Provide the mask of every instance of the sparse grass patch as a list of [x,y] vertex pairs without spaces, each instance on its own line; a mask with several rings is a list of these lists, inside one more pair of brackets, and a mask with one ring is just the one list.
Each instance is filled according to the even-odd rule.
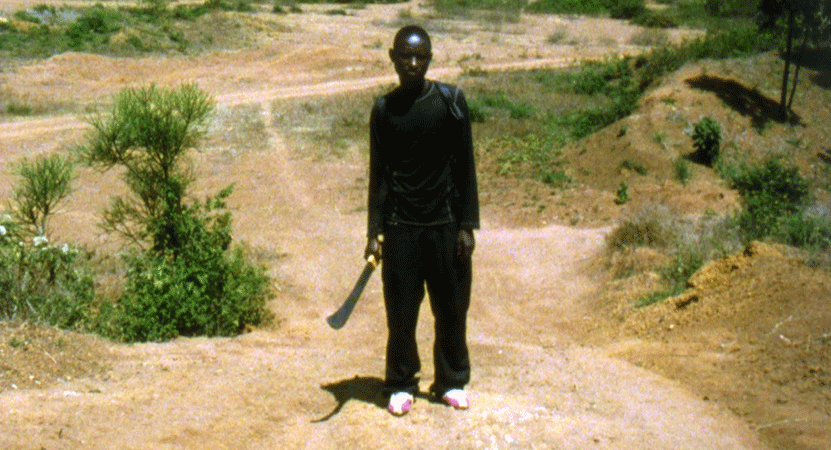
[[682,185],[686,185],[692,179],[693,173],[690,163],[688,160],[682,157],[678,157],[680,158],[676,158],[673,164],[675,176],[676,180],[680,182]]
[[376,98],[391,88],[384,87],[372,91],[357,93],[348,93],[311,99],[293,99],[274,101],[271,106],[272,125],[278,128],[282,134],[289,138],[304,156],[318,159],[334,157],[339,158],[347,157],[358,149],[366,149],[368,140],[367,136],[369,115]]
[[526,10],[533,13],[552,14],[570,14],[599,15],[608,13],[606,0],[540,0],[535,2],[529,3]]
[[433,7],[438,17],[452,18],[462,16],[469,16],[476,12],[487,12],[482,17],[490,23],[513,23],[518,21],[521,11],[526,5],[525,0],[478,0],[474,1],[462,0],[429,0],[429,4]]
[[662,29],[649,28],[637,32],[629,39],[629,43],[633,45],[647,47],[657,47],[666,46],[669,42],[669,37],[667,32]]
[[664,205],[653,205],[629,213],[607,237],[606,246],[611,254],[639,247],[648,247],[669,257],[671,261],[658,271],[663,281],[664,287],[639,299],[635,307],[642,307],[662,301],[667,298],[682,293],[690,276],[708,261],[739,249],[743,245],[738,235],[738,227],[731,219],[714,216],[682,217],[672,213]]

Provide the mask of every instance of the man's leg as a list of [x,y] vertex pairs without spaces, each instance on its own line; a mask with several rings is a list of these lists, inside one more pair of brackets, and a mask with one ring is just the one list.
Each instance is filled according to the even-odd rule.
[[421,369],[416,338],[416,330],[420,306],[424,296],[424,282],[421,270],[421,249],[419,243],[420,230],[416,228],[395,226],[386,230],[382,268],[383,283],[388,330],[388,338],[386,354],[386,370],[384,391],[386,395],[402,391],[415,395],[418,391],[418,380],[416,376]]
[[433,228],[430,258],[425,257],[426,264],[427,286],[430,296],[431,306],[435,319],[435,332],[434,355],[435,379],[431,391],[440,397],[447,391],[453,389],[463,389],[470,379],[470,363],[466,337],[466,320],[470,302],[472,277],[471,258],[458,257],[455,250],[458,228],[455,225]]

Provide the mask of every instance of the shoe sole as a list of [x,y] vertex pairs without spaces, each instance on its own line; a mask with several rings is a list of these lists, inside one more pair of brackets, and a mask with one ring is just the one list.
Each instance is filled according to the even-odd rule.
[[462,405],[455,401],[456,400],[451,399],[448,397],[443,397],[443,401],[449,406],[452,407],[457,410],[465,410],[469,408],[469,400],[466,405]]

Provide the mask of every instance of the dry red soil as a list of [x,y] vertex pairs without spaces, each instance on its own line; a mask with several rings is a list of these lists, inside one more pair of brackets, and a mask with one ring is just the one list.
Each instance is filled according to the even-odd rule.
[[[241,26],[228,37],[228,49],[194,55],[118,58],[68,53],[40,61],[10,63],[0,74],[3,91],[47,111],[37,117],[1,118],[0,164],[68,148],[83,139],[86,124],[79,112],[127,86],[194,82],[216,98],[218,114],[205,150],[193,156],[199,179],[197,195],[212,193],[232,182],[235,238],[256,250],[276,282],[270,305],[278,320],[234,339],[182,338],[172,342],[126,345],[31,325],[4,324],[0,336],[0,449],[282,449],[286,448],[427,449],[826,449],[831,447],[831,277],[827,264],[785,247],[757,243],[698,272],[686,294],[650,308],[633,309],[634,300],[656,286],[652,254],[609,255],[604,241],[619,219],[642,204],[661,203],[677,214],[723,213],[736,206],[737,198],[708,168],[697,168],[693,182],[685,187],[672,180],[671,161],[692,148],[684,125],[706,114],[718,118],[735,148],[791,148],[795,160],[807,170],[822,167],[815,154],[831,147],[828,135],[830,94],[817,73],[804,76],[805,93],[796,107],[803,121],[798,129],[775,124],[761,135],[751,128],[753,117],[736,110],[715,92],[694,87],[687,81],[703,74],[737,80],[749,89],[757,87],[741,64],[709,63],[688,66],[652,91],[634,115],[568,148],[565,154],[576,185],[560,192],[528,182],[489,180],[483,181],[483,228],[478,233],[469,339],[474,367],[470,411],[458,412],[420,397],[409,416],[392,418],[379,395],[386,333],[379,278],[373,278],[348,325],[336,332],[323,321],[342,301],[360,270],[364,236],[365,152],[306,155],[289,136],[276,103],[376,90],[395,81],[385,52],[403,16],[433,24],[436,59],[429,76],[455,82],[465,69],[490,70],[529,67],[560,67],[581,59],[644,51],[630,44],[638,29],[618,21],[524,15],[515,23],[429,19],[419,2],[350,10],[347,16],[325,15],[326,5],[293,15],[260,14],[248,19],[224,18]],[[77,243],[102,255],[119,248],[95,227],[110,195],[123,189],[117,176],[81,169],[75,192],[55,218],[52,240]],[[432,318],[424,307],[420,328],[424,391],[431,381]],[[614,187],[628,179],[634,201],[625,207],[614,204]],[[651,163],[647,178],[619,169],[624,158]],[[621,261],[637,270],[627,279],[613,276]],[[13,177],[0,175],[0,197],[7,198]],[[775,56],[754,60],[778,70]],[[569,36],[558,44],[548,41],[553,31]],[[27,2],[4,0],[0,7],[12,9]],[[680,39],[695,32],[673,31],[669,38]],[[775,98],[775,90],[761,84],[760,90]],[[534,198],[535,205],[525,208],[522,198]]]

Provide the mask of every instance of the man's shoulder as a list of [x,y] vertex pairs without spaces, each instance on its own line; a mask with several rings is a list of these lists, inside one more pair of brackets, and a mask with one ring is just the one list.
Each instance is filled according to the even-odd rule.
[[458,119],[464,119],[465,115],[465,108],[461,106],[460,101],[464,96],[461,89],[457,86],[452,84],[436,81],[432,81],[441,95],[445,100],[450,112]]
[[441,93],[451,99],[455,99],[462,95],[462,91],[460,87],[454,84],[439,81],[431,80],[434,84]]

